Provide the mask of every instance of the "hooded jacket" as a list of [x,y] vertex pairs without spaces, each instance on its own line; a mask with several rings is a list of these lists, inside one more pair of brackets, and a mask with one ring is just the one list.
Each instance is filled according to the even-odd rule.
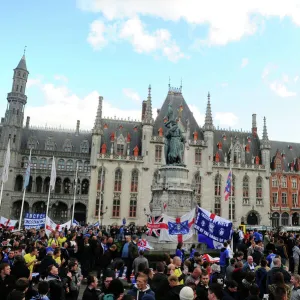
[[[147,284],[146,288],[144,290],[140,290],[138,289],[136,283],[133,288],[127,292],[127,294],[132,296],[137,300],[141,300],[144,295],[147,294],[153,295],[155,298],[155,293],[151,290],[149,285]],[[106,299],[109,300],[111,299]]]

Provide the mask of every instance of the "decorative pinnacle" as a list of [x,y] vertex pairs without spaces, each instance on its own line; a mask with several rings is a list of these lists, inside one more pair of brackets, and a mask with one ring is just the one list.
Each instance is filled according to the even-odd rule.
[[94,126],[94,129],[101,129],[101,125],[102,113],[103,97],[101,96],[99,96],[99,100],[98,104],[97,113]]
[[151,85],[149,85],[148,90],[148,97],[146,103],[146,109],[144,118],[143,123],[146,124],[152,124],[152,108],[151,91]]
[[213,131],[214,129],[212,116],[210,100],[210,94],[208,91],[207,102],[206,112],[205,119],[205,123],[203,127],[204,130],[209,131]]
[[27,45],[26,47],[25,45],[24,50],[23,56],[24,55],[25,57],[26,51]]
[[261,149],[270,149],[271,147],[268,137],[267,128],[266,121],[266,117],[264,117],[264,121],[263,132],[261,144]]
[[148,98],[151,98],[151,86],[149,83],[148,92]]

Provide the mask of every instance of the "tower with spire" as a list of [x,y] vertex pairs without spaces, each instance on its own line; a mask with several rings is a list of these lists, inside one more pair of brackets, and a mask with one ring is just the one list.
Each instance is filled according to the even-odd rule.
[[27,81],[29,73],[26,65],[25,50],[24,54],[19,62],[17,66],[14,70],[12,86],[11,90],[7,96],[7,108],[5,113],[5,117],[2,123],[3,125],[2,133],[1,138],[1,142],[2,148],[6,148],[8,139],[12,140],[11,141],[11,151],[18,151],[20,147],[21,139],[21,133],[23,125],[24,117],[24,109],[27,102],[27,97],[25,93]]
[[207,172],[210,173],[212,172],[213,160],[213,155],[214,135],[214,128],[212,116],[210,98],[210,94],[208,91],[206,111],[205,120],[205,122],[203,128],[204,134],[204,138],[207,148],[206,147],[207,155]]
[[149,85],[148,90],[148,96],[146,102],[145,112],[142,121],[142,132],[143,136],[142,141],[142,156],[144,156],[145,167],[148,168],[147,164],[149,163],[148,154],[149,156],[150,143],[153,131],[153,125],[152,106],[151,85]]
[[263,130],[262,139],[260,143],[261,154],[262,160],[262,164],[265,165],[266,169],[266,175],[269,176],[270,172],[270,153],[271,145],[268,137],[266,121],[266,117],[264,117],[264,121]]

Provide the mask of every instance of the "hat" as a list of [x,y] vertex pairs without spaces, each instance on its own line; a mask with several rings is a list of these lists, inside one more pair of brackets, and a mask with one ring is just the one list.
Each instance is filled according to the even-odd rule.
[[194,292],[192,288],[187,286],[186,286],[182,288],[179,295],[180,299],[181,300],[193,300],[194,298]]

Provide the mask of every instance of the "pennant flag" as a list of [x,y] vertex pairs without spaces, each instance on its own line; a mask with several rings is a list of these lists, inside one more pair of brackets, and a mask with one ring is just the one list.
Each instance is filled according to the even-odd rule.
[[195,209],[192,209],[190,212],[182,216],[183,217],[174,218],[163,214],[163,221],[160,226],[161,230],[160,231],[159,241],[163,241],[182,242],[187,240],[191,238],[193,234],[194,224],[195,219],[194,218],[195,213]]
[[7,149],[5,157],[4,165],[2,171],[2,181],[3,183],[7,182],[8,178],[9,171],[10,157],[10,139],[9,139],[7,147]]
[[73,224],[71,225],[75,226],[79,226],[80,225],[79,222],[74,219],[73,220]]
[[154,248],[150,246],[150,245],[147,240],[143,239],[140,239],[138,243],[138,248],[139,252],[141,249],[142,251],[149,250],[153,250]]
[[160,235],[160,228],[163,218],[162,216],[156,217],[152,216],[148,216],[147,230],[146,234],[150,236],[159,237]]
[[24,190],[26,189],[29,183],[30,178],[31,162],[31,150],[33,149],[30,149],[30,154],[27,167],[26,169],[24,182],[23,189]]
[[50,185],[50,190],[54,190],[55,189],[56,177],[56,169],[54,156],[53,155],[52,164],[51,172]]
[[226,184],[224,192],[225,196],[225,201],[227,201],[228,200],[230,195],[231,195],[232,177],[232,171],[230,171],[228,175]]
[[195,229],[199,232],[198,239],[199,242],[206,243],[208,247],[214,249],[219,248],[220,244],[222,245],[225,241],[231,240],[232,228],[232,222],[221,217],[217,216],[198,206],[195,224]]
[[17,222],[18,222],[18,220],[14,220],[8,219],[4,217],[1,216],[0,221],[0,226],[3,227],[8,228],[10,230],[14,230],[15,227]]

